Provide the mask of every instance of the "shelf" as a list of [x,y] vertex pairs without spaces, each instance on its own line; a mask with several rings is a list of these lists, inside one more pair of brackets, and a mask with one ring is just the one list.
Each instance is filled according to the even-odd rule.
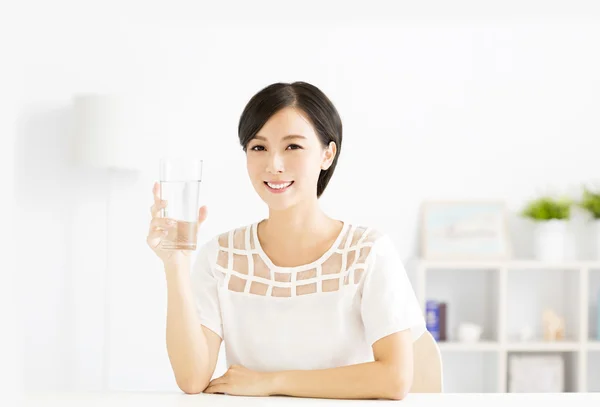
[[593,351],[588,353],[587,358],[587,392],[600,392],[600,376],[598,373],[598,367],[600,364],[600,352]]
[[[582,382],[584,378],[585,372],[582,368],[586,365],[582,361],[578,352],[574,352],[562,349],[559,349],[545,355],[532,353],[520,350],[508,351],[507,356],[507,386],[506,391],[511,392],[517,390],[512,387],[516,372],[512,371],[513,365],[513,361],[517,358],[534,360],[544,359],[546,355],[552,359],[558,359],[562,361],[562,392],[577,392],[582,390]],[[532,381],[532,387],[528,389],[527,386],[520,386],[519,391],[539,392],[540,391],[535,382],[542,377],[530,375],[535,374],[548,378],[552,373],[545,375],[545,371],[536,368],[534,372],[525,373]],[[525,379],[521,371],[521,380]]]
[[[510,359],[516,355],[528,356],[560,355],[565,363],[565,391],[600,391],[600,340],[596,339],[600,328],[600,261],[581,261],[549,262],[532,260],[448,260],[417,259],[413,264],[415,268],[417,295],[424,310],[428,299],[446,303],[446,340],[437,343],[442,354],[445,378],[450,392],[508,392],[509,376]],[[554,311],[565,320],[564,338],[559,341],[545,341],[543,333],[543,317],[546,310]],[[481,340],[473,343],[459,342],[458,328],[462,322],[475,323],[483,328]],[[530,338],[527,342],[519,340],[525,334]]]
[[[534,342],[510,342],[504,345],[494,341],[483,341],[472,343],[455,342],[453,341],[446,342],[442,341],[437,343],[440,351],[457,352],[470,352],[497,351],[501,349],[506,349],[507,351],[522,352],[564,352],[579,351],[581,348],[581,343],[574,341],[542,342],[544,341]],[[600,341],[588,342],[587,348],[590,350],[600,350]]]
[[444,379],[444,392],[449,393],[493,393],[498,392],[499,371],[499,354],[495,352],[445,352],[442,356],[443,360],[442,364]]
[[541,341],[537,342],[508,342],[505,347],[508,351],[529,352],[561,352],[578,351],[581,347],[580,343],[575,341],[566,341],[546,342]]
[[551,262],[532,260],[491,260],[487,261],[483,260],[425,260],[421,259],[417,263],[425,268],[432,269],[498,269],[502,268],[524,270],[534,270],[543,269],[564,270],[566,269],[579,270],[583,268],[594,269],[600,269],[600,262],[596,261],[579,261]]
[[526,270],[512,270],[507,272],[506,325],[505,337],[507,342],[528,346],[519,340],[524,330],[531,330],[532,337],[529,342],[537,342],[545,344],[543,332],[543,315],[546,310],[551,310],[564,319],[565,325],[564,339],[553,345],[549,343],[545,346],[558,346],[562,343],[571,341],[575,343],[586,334],[582,333],[583,315],[581,311],[581,302],[574,299],[581,299],[581,273],[568,269],[563,270],[559,269],[544,270],[540,269],[528,269]]
[[597,340],[600,327],[599,325],[600,321],[600,315],[598,314],[600,310],[600,272],[594,269],[589,271],[588,278],[588,294],[587,299],[588,323],[587,336],[588,340],[592,342],[592,347],[588,346],[588,349],[598,350],[596,346],[600,341]]
[[438,342],[438,346],[442,352],[445,351],[471,352],[490,351],[496,351],[500,349],[499,343],[494,341],[482,341],[473,343],[461,342],[447,341],[449,342],[441,341],[443,342]]
[[600,351],[600,340],[592,340],[587,342],[587,349],[591,351]]

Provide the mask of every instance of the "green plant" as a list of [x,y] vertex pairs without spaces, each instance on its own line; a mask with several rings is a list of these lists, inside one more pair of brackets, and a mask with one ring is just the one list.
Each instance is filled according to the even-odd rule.
[[565,220],[570,218],[570,210],[573,202],[567,198],[552,198],[546,196],[530,201],[522,211],[522,215],[537,221],[546,221],[555,219],[560,220]]
[[591,192],[588,188],[584,188],[583,195],[581,201],[579,202],[579,206],[588,211],[592,215],[594,219],[600,219],[600,192]]

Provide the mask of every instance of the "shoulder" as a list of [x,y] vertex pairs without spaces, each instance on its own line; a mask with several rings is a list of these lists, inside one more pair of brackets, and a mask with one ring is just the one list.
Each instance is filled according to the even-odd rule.
[[349,257],[354,258],[354,253],[356,253],[357,263],[364,265],[367,275],[370,270],[388,266],[396,269],[403,267],[399,252],[390,234],[384,230],[367,225],[351,225],[348,228],[346,246],[341,250],[347,253]]
[[201,251],[215,252],[232,249],[241,250],[249,249],[252,247],[247,247],[247,243],[253,244],[253,225],[256,223],[249,223],[251,224],[241,225],[237,227],[221,231],[210,236],[201,246]]
[[382,230],[368,225],[364,225],[348,224],[346,233],[345,246],[349,250],[369,249],[367,251],[381,250],[381,245],[385,246],[391,240],[388,234]]
[[254,238],[253,233],[254,222],[249,224],[241,225],[222,232],[218,234],[214,237],[220,249],[251,250],[254,246],[253,242]]
[[217,265],[223,265],[231,250],[242,251],[246,248],[246,243],[247,239],[252,237],[252,223],[216,233],[211,235],[199,244],[197,253],[195,269],[208,269],[213,270],[218,268]]

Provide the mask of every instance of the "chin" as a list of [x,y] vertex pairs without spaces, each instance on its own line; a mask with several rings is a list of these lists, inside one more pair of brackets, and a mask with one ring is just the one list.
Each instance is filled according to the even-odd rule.
[[270,210],[277,211],[283,211],[295,206],[296,202],[294,200],[288,199],[273,199],[271,196],[266,199],[263,197],[262,201],[266,203]]
[[280,195],[272,193],[265,189],[264,185],[262,183],[258,185],[255,185],[255,189],[258,194],[263,202],[268,206],[270,210],[277,211],[283,211],[288,209],[298,204],[298,198],[297,191],[289,191],[286,193]]

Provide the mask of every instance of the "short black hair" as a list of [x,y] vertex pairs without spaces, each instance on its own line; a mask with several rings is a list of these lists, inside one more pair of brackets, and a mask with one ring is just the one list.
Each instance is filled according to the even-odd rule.
[[249,142],[255,137],[258,132],[271,117],[283,108],[290,107],[297,108],[305,113],[313,126],[324,148],[328,146],[332,141],[336,143],[337,151],[331,166],[326,170],[322,170],[319,176],[317,187],[317,198],[321,196],[329,182],[336,167],[341,150],[342,142],[342,123],[337,110],[331,101],[320,89],[313,85],[305,82],[298,81],[291,83],[274,83],[262,89],[249,100],[240,117],[238,128],[239,141],[245,152]]

